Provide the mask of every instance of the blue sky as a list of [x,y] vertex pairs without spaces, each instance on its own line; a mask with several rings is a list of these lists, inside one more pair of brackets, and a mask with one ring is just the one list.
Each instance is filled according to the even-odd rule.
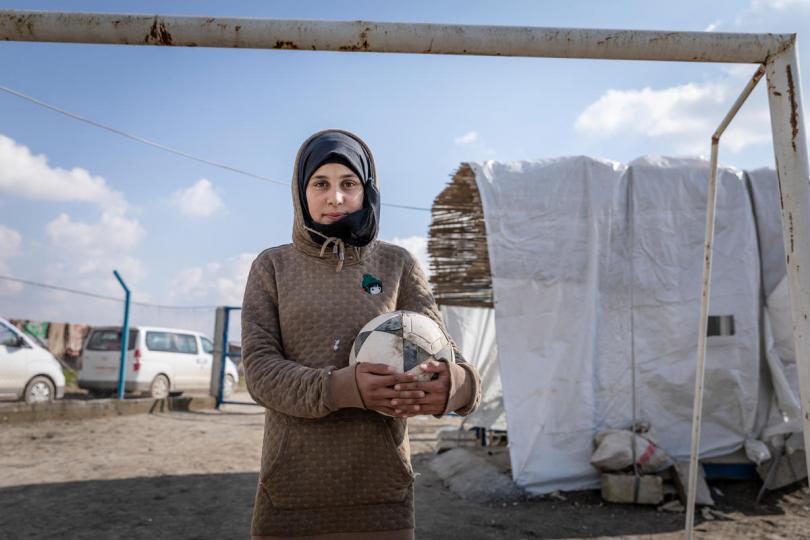
[[[461,161],[530,159],[583,154],[626,162],[643,154],[708,154],[709,137],[755,67],[705,64],[460,57],[21,43],[0,43],[0,84],[95,120],[184,151],[288,183],[297,146],[311,133],[325,127],[341,127],[362,135],[376,155],[384,202],[428,207]],[[136,300],[178,305],[239,304],[250,260],[263,248],[289,241],[292,218],[289,189],[177,157],[83,124],[0,91],[0,274],[107,294],[120,294],[111,269],[118,268],[132,286]],[[75,0],[69,3],[0,1],[0,9],[32,9],[282,18],[745,32],[798,32],[800,48],[810,23],[810,0],[553,2],[463,1],[393,3],[364,1],[298,2],[108,2]],[[0,315],[79,322],[117,322],[119,309],[104,302],[0,282]],[[759,87],[729,131],[720,159],[741,169],[774,165],[764,90]],[[398,241],[423,255],[430,214],[384,207],[380,238]]]

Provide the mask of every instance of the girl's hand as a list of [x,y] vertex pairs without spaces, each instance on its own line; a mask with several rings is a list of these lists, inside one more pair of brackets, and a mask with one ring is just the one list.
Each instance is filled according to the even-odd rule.
[[[418,413],[421,407],[415,404],[407,405],[400,403],[399,411],[395,411],[391,400],[395,398],[413,400],[424,398],[425,393],[420,390],[399,391],[392,389],[393,385],[397,383],[398,379],[391,367],[384,364],[362,362],[357,364],[355,374],[358,388],[363,402],[366,408],[382,412],[391,416],[406,418]],[[413,380],[413,376],[407,376],[402,380]]]
[[[429,381],[418,381],[408,380],[407,374],[394,375],[397,382],[394,387],[394,391],[399,391],[399,396],[390,401],[396,415],[406,414],[411,417],[417,414],[423,414],[442,415],[449,399],[450,381],[449,367],[446,362],[439,362],[431,360],[421,365],[423,373],[433,373],[439,376]],[[423,392],[423,397],[414,399],[409,397],[411,392]]]

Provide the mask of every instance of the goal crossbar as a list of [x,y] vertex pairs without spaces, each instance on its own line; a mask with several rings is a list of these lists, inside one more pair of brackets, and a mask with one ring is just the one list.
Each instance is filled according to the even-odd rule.
[[558,28],[351,21],[292,20],[132,14],[80,13],[0,10],[0,39],[19,41],[232,48],[277,49],[359,52],[536,57],[741,63],[762,63],[793,45],[796,34],[649,31],[633,30]]

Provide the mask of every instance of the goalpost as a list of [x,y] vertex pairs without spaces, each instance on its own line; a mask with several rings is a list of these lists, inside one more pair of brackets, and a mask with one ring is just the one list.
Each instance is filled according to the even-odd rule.
[[[810,180],[795,34],[752,34],[483,26],[461,25],[255,19],[20,11],[0,10],[0,40],[137,45],[278,49],[360,52],[504,56],[628,60],[746,63],[761,66],[712,137],[712,162],[707,217],[701,326],[694,412],[692,461],[697,459],[705,334],[714,221],[713,183],[716,179],[716,156],[721,134],[763,73],[766,78],[776,167],[779,183],[783,232],[788,271],[796,358],[798,368],[806,455],[810,471],[810,261]],[[687,508],[686,537],[691,539],[694,516],[694,465],[690,471],[690,490]]]

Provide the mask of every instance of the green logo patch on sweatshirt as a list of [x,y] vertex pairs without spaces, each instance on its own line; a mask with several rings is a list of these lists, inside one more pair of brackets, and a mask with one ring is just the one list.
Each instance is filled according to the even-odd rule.
[[383,285],[381,281],[377,278],[369,274],[364,274],[362,281],[362,288],[368,293],[372,295],[376,295],[382,293]]

